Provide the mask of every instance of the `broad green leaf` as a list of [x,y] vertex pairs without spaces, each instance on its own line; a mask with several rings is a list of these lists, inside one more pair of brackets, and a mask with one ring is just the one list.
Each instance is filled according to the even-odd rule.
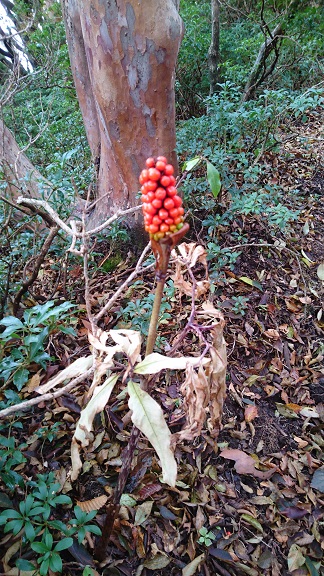
[[112,391],[118,379],[118,375],[114,374],[109,376],[104,383],[96,388],[90,401],[82,412],[73,437],[71,450],[72,470],[71,477],[73,481],[77,479],[82,466],[82,464],[79,453],[79,444],[83,447],[88,446],[91,438],[91,433],[95,416],[104,409],[110,397]]
[[71,547],[73,544],[73,539],[69,537],[66,537],[61,540],[55,545],[54,549],[56,552],[64,550]]
[[148,439],[159,456],[161,464],[164,482],[173,487],[175,486],[177,471],[177,465],[172,451],[170,447],[171,433],[165,421],[162,409],[156,401],[135,382],[129,380],[128,384],[129,400],[129,407],[132,412],[132,420],[134,424]]
[[195,168],[200,162],[202,157],[198,156],[192,159],[185,162],[182,167],[182,171],[185,172],[189,172]]
[[[155,374],[164,369],[169,368],[167,369],[178,370],[176,369],[185,370],[188,363],[193,366],[198,366],[200,361],[199,357],[187,357],[173,358],[162,355],[158,353],[152,353],[145,357],[143,361],[141,362],[135,367],[134,372],[140,374]],[[202,359],[204,364],[210,361],[206,359]]]
[[217,198],[220,191],[221,187],[220,175],[217,169],[207,160],[206,159],[207,169],[207,178],[214,198]]
[[16,371],[13,378],[13,381],[18,391],[20,391],[29,378],[29,371],[26,369],[22,368]]

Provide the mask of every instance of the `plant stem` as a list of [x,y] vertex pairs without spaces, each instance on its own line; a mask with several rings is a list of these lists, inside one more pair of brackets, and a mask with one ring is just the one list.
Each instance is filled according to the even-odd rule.
[[154,301],[150,322],[147,341],[145,356],[146,356],[152,353],[154,348],[155,343],[157,334],[157,328],[159,315],[163,293],[165,282],[165,277],[157,282]]

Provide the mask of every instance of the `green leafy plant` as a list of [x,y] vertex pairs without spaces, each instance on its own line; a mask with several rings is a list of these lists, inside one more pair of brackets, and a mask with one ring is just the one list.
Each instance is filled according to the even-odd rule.
[[[74,507],[74,515],[65,523],[57,519],[61,505],[72,507],[72,501],[70,497],[60,493],[61,488],[59,483],[55,481],[53,472],[43,475],[38,475],[36,480],[28,481],[27,486],[28,494],[24,500],[20,501],[18,508],[10,508],[0,511],[0,524],[3,528],[4,533],[16,536],[21,532],[22,552],[27,551],[29,546],[37,553],[37,562],[39,566],[39,573],[44,576],[51,570],[57,572],[62,572],[62,561],[60,552],[72,546],[74,536],[77,535],[77,540],[81,544],[85,537],[87,531],[97,535],[101,534],[100,528],[92,522],[96,515],[96,510],[88,513],[82,511],[78,506]],[[18,568],[22,570],[32,570],[36,568],[32,563],[20,558],[16,563]]]
[[22,452],[25,446],[23,444],[16,448],[16,442],[13,436],[6,437],[0,434],[0,476],[1,480],[10,490],[14,490],[16,485],[23,487],[24,483],[23,478],[19,473],[14,468],[27,461]]
[[0,378],[8,385],[12,380],[19,392],[28,379],[30,371],[29,368],[32,363],[38,364],[44,369],[51,356],[45,350],[45,346],[48,336],[55,331],[60,331],[66,334],[75,335],[74,329],[69,326],[64,326],[63,322],[72,317],[70,311],[76,305],[66,302],[56,307],[54,301],[50,301],[45,304],[36,306],[25,310],[21,320],[13,316],[4,317],[0,322],[0,326],[4,326],[5,329],[0,336],[0,349],[2,357],[0,364]]
[[213,532],[207,531],[209,530],[205,527],[201,527],[199,531],[200,536],[198,540],[198,543],[202,544],[208,547],[209,546],[212,544],[216,537]]
[[233,301],[232,310],[233,312],[242,316],[244,316],[245,312],[248,307],[249,298],[248,297],[240,296],[233,296],[231,299],[232,303]]

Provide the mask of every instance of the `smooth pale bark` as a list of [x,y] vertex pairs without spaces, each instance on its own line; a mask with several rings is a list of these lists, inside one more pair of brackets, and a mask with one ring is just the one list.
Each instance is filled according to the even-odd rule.
[[6,184],[6,188],[5,192],[13,199],[22,194],[36,198],[40,196],[41,190],[45,189],[49,186],[48,182],[33,165],[25,154],[20,149],[13,135],[0,118],[0,169],[4,177],[0,177],[0,182],[3,180]]
[[139,188],[138,177],[147,157],[153,155],[164,155],[176,164],[175,145],[175,116],[174,73],[177,56],[183,33],[182,21],[177,10],[179,2],[175,0],[116,0],[62,0],[71,65],[77,93],[89,143],[97,171],[97,195],[100,199],[90,217],[91,225],[96,225],[119,208],[124,208],[137,204],[136,195]]

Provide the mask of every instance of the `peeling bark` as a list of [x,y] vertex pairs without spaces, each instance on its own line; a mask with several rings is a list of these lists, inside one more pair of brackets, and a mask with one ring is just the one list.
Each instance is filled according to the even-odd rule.
[[151,155],[164,154],[176,164],[175,147],[175,118],[174,73],[177,56],[183,33],[182,21],[177,10],[179,0],[144,0],[140,2],[133,0],[62,0],[71,65],[81,110],[92,155],[98,170],[97,195],[101,200],[90,217],[91,225],[96,225],[117,209],[135,205],[138,188],[138,177],[146,158]]

